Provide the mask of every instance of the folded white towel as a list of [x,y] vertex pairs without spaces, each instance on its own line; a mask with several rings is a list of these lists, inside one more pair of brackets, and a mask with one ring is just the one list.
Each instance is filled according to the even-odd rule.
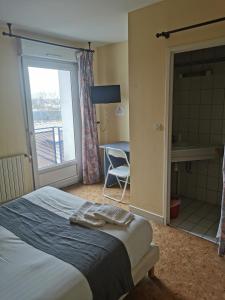
[[[113,205],[107,204],[103,204],[101,205],[95,206],[94,210],[93,208],[91,209],[95,211],[91,213],[98,219],[100,219],[112,224],[122,225],[125,226],[129,224],[134,218],[134,216],[132,213],[121,208]],[[84,214],[87,216],[92,216],[89,214],[89,210],[86,210],[88,211]]]
[[113,205],[107,204],[102,204],[87,202],[85,202],[77,211],[73,213],[73,214],[69,219],[71,223],[75,223],[80,224],[86,226],[95,226],[97,227],[104,226],[107,221],[107,223],[116,224],[122,226],[126,226],[134,219],[134,215],[132,213],[121,208]]
[[98,203],[92,203],[92,205],[91,205],[85,210],[84,215],[88,217],[92,217],[96,219],[99,219],[95,216],[94,212],[95,213],[97,209],[102,205]]
[[86,226],[93,226],[100,227],[104,225],[105,225],[106,222],[104,220],[96,218],[93,214],[85,214],[88,210],[92,208],[95,204],[94,204],[90,202],[86,202],[74,213],[73,214],[69,219],[71,223],[74,223]]

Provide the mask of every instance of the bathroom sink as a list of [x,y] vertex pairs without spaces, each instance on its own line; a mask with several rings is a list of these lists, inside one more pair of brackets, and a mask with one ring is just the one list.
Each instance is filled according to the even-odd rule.
[[192,161],[201,160],[205,160],[214,159],[218,157],[218,150],[222,147],[214,146],[206,146],[194,145],[181,144],[177,145],[173,145],[172,148],[172,159],[171,157],[172,162]]

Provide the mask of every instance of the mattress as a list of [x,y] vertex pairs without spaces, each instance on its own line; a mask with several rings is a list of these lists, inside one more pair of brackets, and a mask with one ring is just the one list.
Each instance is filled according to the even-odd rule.
[[[80,271],[69,264],[55,257],[37,249],[24,242],[10,231],[1,226],[0,227],[0,299],[8,299],[12,300],[17,299],[29,300],[46,299],[59,299],[68,300],[72,299],[87,300],[92,299],[92,294],[87,281]],[[135,215],[135,219],[127,228],[107,224],[101,230],[121,240],[125,246],[130,259],[132,269],[134,269],[143,256],[151,250],[152,233],[152,229],[148,221],[141,217]],[[22,197],[29,201],[57,214],[62,217],[67,218],[78,208],[83,204],[85,200],[51,187],[45,187]]]

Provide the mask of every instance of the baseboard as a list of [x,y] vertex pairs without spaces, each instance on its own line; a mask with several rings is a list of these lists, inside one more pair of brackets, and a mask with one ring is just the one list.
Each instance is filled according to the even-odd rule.
[[54,182],[50,184],[47,185],[49,185],[59,189],[62,188],[67,187],[74,184],[81,182],[81,178],[78,176],[73,176],[75,177],[70,177],[63,180],[61,180]]
[[132,212],[145,218],[151,221],[153,221],[157,223],[164,224],[164,220],[163,216],[153,213],[137,207],[130,205],[129,207],[131,212]]

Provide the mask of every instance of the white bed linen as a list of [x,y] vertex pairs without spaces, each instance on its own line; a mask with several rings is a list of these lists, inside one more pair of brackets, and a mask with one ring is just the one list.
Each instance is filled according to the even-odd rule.
[[92,294],[88,282],[81,272],[71,265],[39,250],[25,243],[12,233],[1,226],[0,227],[0,299],[3,300],[92,300]]
[[[15,300],[19,299],[24,300],[69,300],[73,299],[82,300],[92,300],[92,295],[87,280],[75,267],[37,249],[25,243],[12,233],[4,228],[0,226],[0,300]],[[132,268],[134,268],[139,261],[150,249],[150,244],[152,240],[152,230],[149,222],[139,216],[135,216],[135,220],[126,228],[113,225],[107,224],[102,230],[118,238],[124,243],[131,261]],[[74,210],[83,204],[85,200],[79,198],[51,187],[45,187],[36,191],[24,196],[28,200],[54,212],[63,217],[68,218]]]
[[[107,224],[103,227],[98,229],[110,234],[120,239],[124,244],[127,250],[131,263],[131,267],[134,267],[138,262],[146,253],[149,249],[152,241],[152,228],[150,224],[147,220],[140,216],[135,215],[135,219],[126,227],[118,226]],[[45,208],[59,215],[68,219],[71,214],[83,204],[86,200],[80,198],[52,187],[47,186],[22,197]]]

